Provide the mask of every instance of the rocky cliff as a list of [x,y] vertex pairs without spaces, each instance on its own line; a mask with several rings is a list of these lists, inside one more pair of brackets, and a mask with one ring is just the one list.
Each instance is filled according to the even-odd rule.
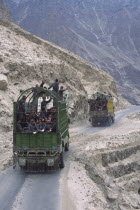
[[9,133],[12,129],[12,104],[14,100],[16,100],[21,90],[27,89],[40,83],[43,78],[47,81],[47,86],[54,81],[57,77],[64,86],[69,88],[70,96],[70,108],[69,112],[73,120],[82,119],[87,116],[87,112],[88,108],[87,100],[88,94],[98,91],[105,91],[112,94],[117,104],[117,100],[118,100],[115,83],[112,77],[108,75],[101,70],[94,68],[79,57],[70,52],[69,52],[54,45],[37,37],[31,35],[30,33],[26,32],[17,26],[11,23],[0,21],[0,38],[1,36],[0,45],[0,123],[0,127],[1,141],[5,142],[12,138]]
[[33,33],[71,51],[81,56],[95,66],[100,68],[106,71],[116,79],[118,88],[122,95],[130,101],[136,104],[140,103],[139,95],[140,83],[139,85],[140,69],[140,63],[139,59],[140,53],[140,11],[140,0],[107,0],[109,1],[103,0],[52,0],[35,0],[37,1],[29,0],[5,0],[9,7],[16,22],[25,29]]

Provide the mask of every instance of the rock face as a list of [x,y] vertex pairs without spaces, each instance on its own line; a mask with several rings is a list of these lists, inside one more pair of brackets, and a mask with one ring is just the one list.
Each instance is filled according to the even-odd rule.
[[[69,112],[71,119],[72,117],[71,123],[75,120],[83,119],[87,117],[88,109],[88,105],[87,101],[88,95],[98,91],[105,91],[112,94],[114,97],[116,104],[118,104],[118,98],[115,83],[112,77],[106,74],[104,71],[94,68],[79,57],[71,53],[37,37],[33,36],[29,33],[23,30],[16,25],[9,22],[0,21],[0,38],[1,36],[0,45],[0,146],[0,151],[2,155],[6,152],[12,156],[11,152],[12,142],[12,123],[13,103],[18,97],[21,91],[41,83],[41,81],[45,79],[47,88],[57,77],[63,86],[69,88],[69,102],[70,107]],[[7,151],[7,145],[9,145],[9,149]]]
[[104,0],[73,0],[69,1],[63,0],[41,0],[43,1],[37,0],[36,1],[30,0],[5,0],[9,7],[16,22],[25,29],[60,46],[65,48],[81,56],[95,66],[104,70],[114,77],[118,84],[118,88],[122,95],[134,104],[140,103],[139,94],[140,85],[139,81],[140,75],[140,62],[139,58],[140,54],[140,11],[140,0],[118,0],[116,1],[112,0],[108,1]]
[[[104,133],[102,131],[97,134],[91,134],[89,130],[86,134],[84,132],[78,136],[75,127],[72,128],[74,132],[74,134],[71,129],[71,140],[74,146],[75,144],[77,148],[73,151],[72,156],[74,160],[71,164],[71,169],[77,167],[77,171],[69,181],[72,185],[78,185],[76,189],[80,189],[80,193],[74,191],[75,200],[78,201],[79,197],[81,202],[84,191],[85,193],[84,198],[85,200],[88,194],[88,201],[84,209],[95,209],[116,210],[120,209],[123,210],[140,209],[139,189],[140,183],[140,151],[139,134],[140,136],[139,126],[137,131],[133,132],[130,130],[124,131],[129,133],[121,135],[118,135],[123,129],[122,125],[126,126],[126,121],[124,122],[121,121],[121,129],[120,131],[118,126],[111,128],[111,135],[108,135],[105,130]],[[130,125],[135,125],[136,122],[140,124],[140,121],[136,118],[132,120],[127,122],[132,124]],[[83,170],[78,167],[79,163],[83,165]],[[113,131],[117,130],[117,135],[113,135]],[[86,170],[85,175],[82,171]],[[90,185],[88,178],[91,180]]]
[[3,0],[0,0],[0,20],[6,21],[11,20],[11,17],[9,12],[6,6],[4,5]]
[[[98,91],[105,91],[112,94],[117,104],[118,98],[115,83],[112,77],[106,74],[104,71],[94,68],[79,57],[73,54],[37,37],[33,36],[29,33],[21,29],[16,25],[11,23],[5,22],[0,22],[0,38],[1,36],[0,45],[0,103],[1,111],[0,120],[1,124],[0,128],[1,134],[8,135],[7,131],[11,131],[12,112],[13,102],[19,96],[20,90],[24,90],[31,87],[41,83],[42,80],[45,79],[47,83],[47,88],[57,77],[64,86],[69,88],[70,98],[70,105],[71,109],[69,111],[72,119],[82,119],[87,116],[88,109],[88,105],[87,100],[88,94]],[[8,82],[8,88],[6,87]]]
[[0,74],[0,90],[6,90],[8,85],[8,81],[6,76],[2,74]]

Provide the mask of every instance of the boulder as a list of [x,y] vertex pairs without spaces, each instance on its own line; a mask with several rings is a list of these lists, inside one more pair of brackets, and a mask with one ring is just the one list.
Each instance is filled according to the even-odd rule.
[[2,74],[0,74],[0,90],[6,90],[8,86],[8,81],[7,76],[6,76]]

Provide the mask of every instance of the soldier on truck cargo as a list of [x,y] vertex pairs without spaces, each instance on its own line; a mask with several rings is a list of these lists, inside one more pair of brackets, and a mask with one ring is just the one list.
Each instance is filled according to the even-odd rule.
[[41,119],[42,125],[44,128],[46,126],[45,119],[45,117]]
[[30,119],[30,114],[29,113],[25,113],[25,115],[22,121],[22,125],[25,129],[25,126],[27,129],[29,122],[30,124],[31,117]]
[[31,133],[36,134],[38,131],[37,127],[36,122],[32,119],[30,123],[28,129],[29,127],[29,133]]
[[34,119],[32,120],[36,121],[40,118],[39,117],[36,112],[31,112],[30,116],[30,120]]
[[45,131],[45,127],[46,127],[44,123],[43,124],[40,118],[39,121],[38,119],[36,124],[38,132],[44,132]]
[[54,122],[55,121],[56,123],[57,111],[56,113],[56,108],[54,107],[52,107],[50,111],[50,115],[49,115],[52,121]]
[[22,130],[21,121],[22,120],[18,120],[16,128],[17,133],[18,132],[22,132],[23,128]]
[[45,118],[46,126],[46,130],[48,133],[53,132],[57,131],[56,130],[56,122],[51,122],[53,121],[49,118]]
[[59,82],[57,78],[55,81],[55,82],[50,85],[48,89],[54,88],[53,89],[53,91],[57,93],[58,93],[59,89]]
[[28,128],[29,124],[26,125],[26,128],[21,120],[18,120],[16,127],[16,131],[22,133],[30,133],[29,126]]
[[39,113],[39,118],[42,119],[46,117],[47,113],[42,111]]
[[51,119],[47,118],[45,118],[45,121],[46,125],[45,129],[47,132],[51,132],[52,130],[52,126]]

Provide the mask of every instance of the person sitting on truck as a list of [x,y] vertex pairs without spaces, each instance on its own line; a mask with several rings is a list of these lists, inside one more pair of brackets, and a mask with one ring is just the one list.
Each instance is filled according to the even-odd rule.
[[39,113],[39,118],[42,119],[46,117],[47,113],[42,111]]
[[23,127],[22,125],[22,121],[20,120],[18,120],[16,128],[16,131],[22,133],[29,133],[30,132],[28,126],[27,124],[27,127]]
[[97,100],[94,105],[94,109],[95,111],[99,110],[99,102]]
[[101,97],[100,99],[100,95],[99,97],[98,95],[96,101],[100,101]]
[[30,115],[30,122],[32,120],[37,121],[39,119],[39,115],[38,117],[37,112],[31,112]]
[[107,110],[107,100],[104,100],[103,103],[102,110]]
[[27,128],[30,122],[31,118],[30,119],[30,114],[29,113],[25,113],[25,115],[22,121],[22,124],[23,128]]
[[36,134],[38,131],[37,126],[34,120],[32,119],[29,125],[29,133],[31,133]]
[[36,124],[38,132],[44,132],[46,127],[47,126],[43,123],[42,122],[40,118],[39,120],[37,120]]
[[52,132],[53,126],[53,122],[52,124],[51,119],[47,118],[45,118],[46,126],[46,130],[48,133]]
[[51,111],[52,114],[56,114],[56,109],[57,108],[53,107],[52,106]]
[[51,113],[50,117],[49,117],[51,128],[51,132],[56,132],[56,111],[55,113]]
[[52,114],[50,113],[46,116],[50,121],[52,118]]
[[46,97],[44,96],[42,97],[43,101],[41,103],[41,111],[46,112],[46,105],[51,102],[52,98],[51,98],[47,101],[46,102]]
[[56,121],[57,116],[53,114],[51,114],[51,122],[53,123],[57,122]]
[[18,120],[17,122],[16,131],[18,132],[22,132],[23,130],[21,123],[21,120]]
[[50,118],[51,116],[51,121],[56,122],[57,114],[56,108],[54,107],[51,108],[51,113]]
[[58,93],[59,89],[59,82],[57,78],[55,81],[55,82],[50,85],[48,89],[54,88],[53,89],[53,91],[57,93]]
[[42,125],[45,129],[46,125],[45,118],[41,118]]
[[96,103],[92,103],[90,106],[90,111],[95,111],[95,107]]

